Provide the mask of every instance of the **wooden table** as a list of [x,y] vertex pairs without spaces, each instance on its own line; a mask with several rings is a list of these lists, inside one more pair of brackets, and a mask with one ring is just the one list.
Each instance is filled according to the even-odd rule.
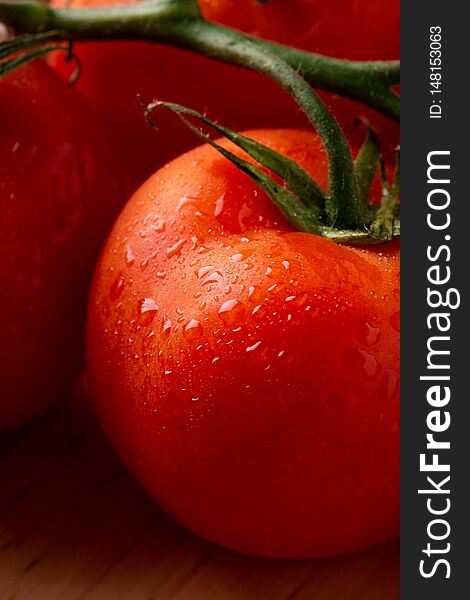
[[213,600],[265,599],[270,600],[394,600],[399,598],[399,567],[398,542],[340,558],[303,561],[280,561],[249,558],[219,548],[186,531],[160,510],[138,486],[119,463],[86,404],[76,399],[64,403],[49,414],[21,431],[0,435],[0,600]]

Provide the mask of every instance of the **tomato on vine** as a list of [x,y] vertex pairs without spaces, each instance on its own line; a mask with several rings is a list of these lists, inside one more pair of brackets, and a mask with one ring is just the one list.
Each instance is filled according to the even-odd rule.
[[[254,555],[295,558],[338,554],[385,541],[398,534],[399,515],[399,242],[359,247],[337,244],[318,235],[294,230],[293,221],[305,230],[318,226],[328,235],[335,235],[331,229],[302,210],[296,200],[290,205],[284,187],[249,166],[255,163],[231,143],[217,141],[217,150],[227,152],[245,173],[207,144],[183,155],[156,173],[135,193],[117,221],[98,264],[90,301],[88,328],[88,368],[100,418],[117,452],[144,487],[169,513],[197,533],[230,548]],[[292,160],[306,171],[296,171],[296,177],[314,176],[320,188],[312,187],[312,195],[321,197],[327,186],[327,157],[318,135],[306,131],[263,130],[233,137],[255,153],[252,139]],[[263,183],[285,212],[284,217],[250,176]],[[279,168],[278,156],[267,156],[278,171],[291,175],[291,161]]]
[[44,63],[38,61],[18,70],[0,80],[0,199],[1,241],[0,270],[3,278],[0,296],[0,372],[2,383],[0,406],[0,430],[18,426],[37,416],[63,394],[83,367],[83,336],[88,288],[98,252],[119,208],[121,193],[112,165],[111,154],[93,114],[89,112],[75,90],[70,89],[56,73]]
[[[141,95],[148,102],[155,98],[170,100],[209,114],[236,130],[257,127],[306,127],[305,119],[285,93],[262,75],[217,62],[179,49],[139,42],[78,42],[74,47],[82,67],[77,87],[100,112],[116,133],[116,148],[123,148],[135,185],[139,184],[157,168],[195,145],[195,141],[189,132],[178,130],[168,115],[161,115],[158,125],[160,136],[150,132],[143,121],[136,95]],[[368,0],[338,0],[326,3],[313,0],[296,0],[289,2],[274,0],[263,4],[255,0],[236,2],[229,0],[201,0],[199,4],[203,14],[208,20],[234,26],[246,32],[330,56],[349,59],[380,60],[397,59],[399,54],[399,2],[375,3]],[[386,150],[397,146],[399,131],[396,123],[353,101],[325,93],[321,96],[328,103],[349,136],[356,136],[354,124],[358,116],[366,116],[379,130]],[[53,0],[52,5],[76,8],[100,7],[116,3],[112,0]],[[60,70],[69,76],[70,68],[64,62],[62,54],[53,58]],[[136,0],[127,0],[126,4],[134,4]]]

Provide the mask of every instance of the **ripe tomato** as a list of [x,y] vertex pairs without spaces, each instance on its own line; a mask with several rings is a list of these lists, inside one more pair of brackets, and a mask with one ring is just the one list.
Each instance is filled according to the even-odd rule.
[[[237,130],[255,127],[305,127],[307,123],[297,106],[281,88],[263,76],[172,48],[133,42],[77,43],[76,50],[82,66],[82,72],[77,86],[110,123],[117,139],[116,148],[121,147],[124,151],[135,185],[139,185],[158,167],[196,145],[194,134],[176,127],[177,120],[163,112],[158,121],[159,133],[152,132],[144,120],[136,94],[141,94],[148,102],[156,98],[189,106]],[[331,2],[312,0],[273,0],[263,5],[256,0],[201,0],[200,5],[206,18],[239,27],[245,31],[329,55],[354,59],[395,59],[399,53],[399,2],[375,3],[368,0],[338,0]],[[340,122],[349,133],[357,116],[365,116],[377,127],[391,147],[398,144],[398,125],[367,108],[345,99],[323,94],[323,98],[331,105]],[[115,0],[52,0],[56,6],[86,7],[113,4]],[[59,55],[53,59],[63,73],[71,72]]]
[[[399,532],[399,243],[363,248],[340,246],[318,236],[293,231],[264,194],[243,174],[211,148],[204,145],[176,159],[155,174],[136,192],[119,218],[109,238],[96,271],[89,307],[88,336],[88,364],[91,384],[103,424],[117,452],[152,496],[177,519],[200,535],[241,552],[274,557],[306,557],[343,553],[387,540]],[[247,134],[297,161],[325,187],[326,157],[316,134],[297,130],[265,130]]]
[[117,182],[102,161],[107,152],[96,125],[76,91],[71,89],[43,62],[35,62],[0,80],[0,202],[1,238],[0,270],[2,278],[0,297],[0,375],[2,383],[2,397],[0,403],[0,430],[20,425],[39,414],[62,394],[83,365],[83,335],[88,287],[100,246],[119,208]]
[[250,33],[257,36],[329,56],[354,60],[393,60],[399,58],[400,16],[400,3],[396,0],[388,2],[372,2],[368,0],[334,0],[327,2],[316,0],[269,0],[265,5],[258,0],[199,0],[200,7],[206,18]]

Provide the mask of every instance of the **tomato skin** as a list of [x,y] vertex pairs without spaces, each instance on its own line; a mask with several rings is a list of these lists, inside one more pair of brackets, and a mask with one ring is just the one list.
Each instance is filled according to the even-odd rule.
[[327,2],[316,0],[270,0],[265,6],[257,0],[200,0],[200,5],[203,15],[209,20],[221,23],[250,33],[257,36],[329,56],[354,60],[393,60],[399,58],[400,14],[400,3],[393,0],[389,2],[372,2],[368,0],[331,0]]
[[[137,97],[138,93],[148,102],[156,98],[189,106],[236,130],[258,127],[308,127],[308,122],[295,103],[279,86],[261,75],[172,48],[133,42],[76,43],[76,49],[82,68],[77,87],[108,121],[116,136],[116,147],[122,147],[136,188],[158,167],[198,144],[194,134],[181,128],[177,119],[163,112],[158,119],[158,132],[151,130],[146,123]],[[255,0],[229,1],[204,0],[199,4],[206,19],[239,27],[245,31],[328,55],[354,59],[393,59],[399,56],[399,2],[375,3],[368,0],[337,0],[333,2],[314,0],[272,0],[263,6]],[[331,108],[349,136],[359,115],[367,117],[379,131],[388,151],[399,143],[398,125],[363,105],[323,92],[322,97]],[[52,0],[56,6],[86,7],[113,4],[112,0]],[[53,59],[61,72],[70,73],[70,67],[64,64],[62,55],[57,54]],[[378,22],[384,23],[384,27],[377,27]]]
[[[337,245],[316,236],[292,231],[271,203],[248,178],[209,147],[204,146],[180,157],[159,171],[138,190],[120,216],[107,243],[96,271],[89,307],[88,336],[88,369],[101,420],[119,455],[151,495],[172,515],[197,533],[229,548],[253,555],[294,558],[340,554],[390,539],[398,534],[399,510],[399,274],[398,243],[360,250]],[[326,158],[317,136],[310,132],[279,130],[253,132],[249,135],[297,160],[325,186]]]
[[56,73],[42,62],[35,62],[3,78],[0,83],[0,199],[1,239],[0,270],[3,279],[0,294],[1,367],[2,397],[0,404],[0,430],[16,427],[37,416],[62,394],[83,366],[83,335],[88,288],[99,249],[119,208],[118,182],[100,161],[107,153],[99,129],[76,92],[68,87]]

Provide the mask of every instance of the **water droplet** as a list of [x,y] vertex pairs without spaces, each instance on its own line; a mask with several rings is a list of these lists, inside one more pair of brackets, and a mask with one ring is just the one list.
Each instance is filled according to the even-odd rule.
[[290,269],[290,262],[286,260],[285,260],[281,263],[287,271],[288,270]]
[[176,207],[176,211],[179,212],[185,207],[188,205],[193,205],[195,204],[194,200],[196,200],[200,197],[196,195],[193,196],[187,195],[184,195],[179,201]]
[[149,255],[141,262],[140,267],[143,272],[147,267],[152,259],[156,257],[159,251],[157,250],[151,254]]
[[224,205],[224,200],[225,198],[223,194],[216,200],[214,212],[214,217],[217,217],[222,213]]
[[374,357],[362,350],[350,347],[345,349],[342,353],[341,358],[341,363],[343,367],[357,371],[357,370],[361,370],[368,376],[373,376],[377,373],[378,367],[377,361]]
[[172,323],[170,319],[167,319],[163,322],[162,327],[162,332],[163,336],[168,338],[170,336],[172,327]]
[[197,275],[198,279],[202,279],[215,267],[212,265],[207,265],[205,266],[204,266],[195,271],[196,275]]
[[126,251],[126,264],[127,266],[131,266],[134,262],[136,257],[131,247],[129,246],[127,246]]
[[149,325],[153,320],[156,314],[159,309],[154,299],[150,298],[145,298],[139,302],[140,323],[145,326]]
[[243,233],[247,228],[244,221],[250,217],[252,215],[253,211],[245,202],[240,210],[237,218],[240,228],[240,229]]
[[390,401],[396,394],[398,390],[399,386],[399,376],[395,371],[388,369],[383,375],[380,381],[379,390],[379,400],[385,403]]
[[244,258],[242,253],[236,253],[231,256],[232,261],[237,262],[241,262],[243,259]]
[[265,275],[269,277],[270,275],[271,277],[272,271],[273,271],[271,267],[267,267],[266,272],[265,270]]
[[166,254],[168,258],[170,258],[176,255],[180,255],[182,249],[185,244],[186,244],[187,240],[183,238],[182,238],[174,244],[166,249]]
[[213,271],[213,267],[212,266],[208,268],[203,267],[198,273],[198,277],[201,281],[201,286],[207,286],[214,283],[225,287],[225,278],[221,272],[217,270]]
[[193,318],[186,324],[183,330],[183,334],[185,338],[189,341],[195,340],[200,338],[202,334],[202,327],[199,321]]
[[259,341],[254,344],[250,346],[246,347],[246,352],[251,352],[255,350],[261,345],[261,341]]
[[125,281],[122,275],[122,273],[119,273],[119,274],[111,286],[109,294],[112,301],[116,301],[120,296],[125,286]]
[[159,309],[154,299],[150,298],[146,298],[140,301],[140,311],[141,313],[154,312],[158,311]]
[[166,225],[165,220],[161,218],[157,218],[155,222],[151,227],[152,230],[158,233],[165,231]]
[[369,346],[371,346],[375,344],[379,341],[381,333],[379,328],[372,325],[366,321],[359,321],[356,325],[355,329],[358,337],[361,342]]
[[238,300],[234,299],[230,299],[223,303],[220,307],[218,312],[220,317],[223,322],[229,325],[233,325],[243,317],[245,310],[242,304],[240,304]]
[[293,301],[295,305],[299,307],[303,306],[306,302],[308,298],[308,294],[304,292],[304,293],[299,294]]

